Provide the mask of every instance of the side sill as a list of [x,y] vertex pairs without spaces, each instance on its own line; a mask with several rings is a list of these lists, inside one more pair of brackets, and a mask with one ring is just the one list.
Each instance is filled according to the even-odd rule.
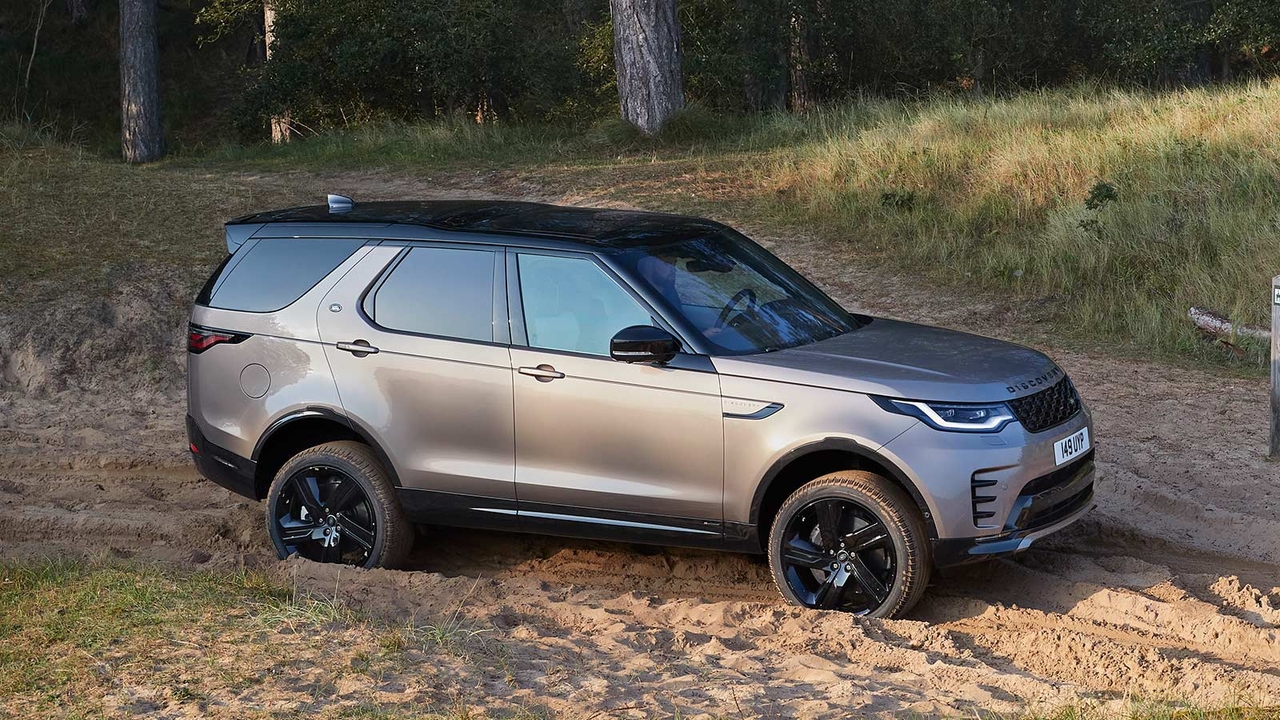
[[415,523],[496,530],[553,536],[759,554],[761,550],[755,529],[743,523],[722,523],[718,521],[587,509],[535,503],[516,504],[512,499],[483,497],[400,487],[395,490],[408,518]]
[[396,487],[396,494],[407,517],[414,523],[513,531],[519,531],[519,523],[516,513],[516,503],[513,499],[493,498],[401,487]]

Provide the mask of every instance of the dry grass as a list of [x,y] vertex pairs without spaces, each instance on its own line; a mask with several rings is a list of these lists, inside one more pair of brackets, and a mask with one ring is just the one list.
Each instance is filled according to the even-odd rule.
[[1280,272],[1280,245],[1273,241],[1280,226],[1280,85],[1273,83],[1162,94],[1049,92],[987,102],[953,101],[898,107],[882,104],[849,108],[818,120],[826,136],[776,158],[754,173],[759,185],[769,191],[771,212],[820,226],[824,233],[858,243],[896,266],[924,272],[934,280],[1060,304],[1063,331],[1127,341],[1158,352],[1195,354],[1201,346],[1184,317],[1190,305],[1210,306],[1244,322],[1265,323],[1270,278]]
[[[198,572],[172,571],[144,565],[57,561],[0,564],[0,717],[112,717],[159,712],[167,717],[476,718],[478,707],[490,707],[497,717],[540,717],[539,712],[517,703],[491,700],[475,691],[476,679],[489,671],[434,648],[405,643],[403,630],[360,616],[338,599],[299,595],[280,579],[260,572]],[[468,639],[451,631],[441,640],[460,647]],[[457,617],[441,619],[442,624],[457,624]]]

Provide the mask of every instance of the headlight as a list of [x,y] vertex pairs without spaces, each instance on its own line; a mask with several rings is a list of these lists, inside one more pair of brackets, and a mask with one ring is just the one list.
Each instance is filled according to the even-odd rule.
[[883,410],[913,417],[938,430],[958,432],[997,432],[1015,418],[1005,403],[991,403],[981,404],[930,402],[901,400],[873,396],[872,398]]

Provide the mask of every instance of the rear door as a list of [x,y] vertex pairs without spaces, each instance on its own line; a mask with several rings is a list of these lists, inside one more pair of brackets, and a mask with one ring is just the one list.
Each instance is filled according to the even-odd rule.
[[511,372],[514,379],[516,431],[516,478],[522,527],[593,536],[646,532],[657,540],[697,544],[721,536],[723,480],[722,415],[718,377],[705,357],[682,355],[667,366],[623,363],[609,357],[609,339],[625,326],[657,323],[654,313],[591,254],[508,250],[512,324]]
[[421,520],[426,513],[445,513],[454,524],[483,524],[515,513],[513,404],[505,294],[505,269],[501,250],[482,246],[383,243],[329,292],[318,311],[320,331],[346,413],[376,438],[393,463],[403,487],[401,496],[407,510]]

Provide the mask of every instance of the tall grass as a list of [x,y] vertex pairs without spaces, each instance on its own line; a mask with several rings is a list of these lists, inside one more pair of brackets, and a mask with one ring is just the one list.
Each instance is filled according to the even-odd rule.
[[1280,269],[1280,83],[1156,93],[1086,90],[1040,92],[993,100],[944,99],[920,103],[869,102],[820,112],[810,120],[819,129],[812,138],[758,168],[755,177],[776,216],[817,226],[825,233],[865,247],[888,262],[950,283],[1051,301],[1062,308],[1063,327],[1129,341],[1157,351],[1196,352],[1201,345],[1184,317],[1191,304],[1216,308],[1243,322],[1263,323],[1269,315],[1269,281]]

